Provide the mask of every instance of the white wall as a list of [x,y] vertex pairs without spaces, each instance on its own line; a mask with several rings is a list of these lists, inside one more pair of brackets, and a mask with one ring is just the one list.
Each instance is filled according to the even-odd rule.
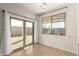
[[[77,18],[78,14],[77,16],[78,11],[77,7],[79,6],[76,4],[68,4],[68,6],[67,4],[68,8],[63,10],[58,10],[60,11],[53,12],[43,15],[39,16],[38,18],[38,27],[39,25],[38,30],[39,28],[38,32],[39,30],[38,36],[39,34],[39,43],[47,45],[53,47],[61,49],[75,53],[77,53],[77,24],[78,16]],[[66,13],[66,36],[60,36],[56,35],[58,36],[54,35],[47,35],[43,34],[42,36],[42,24],[41,19],[39,19],[41,17],[55,14],[60,13],[65,11]],[[59,9],[61,7],[60,5]]]
[[[79,10],[78,12],[78,23],[77,28],[78,26],[78,33],[77,31],[78,36],[77,34],[78,42],[77,42],[79,45]],[[78,5],[78,11],[79,9],[79,3]]]

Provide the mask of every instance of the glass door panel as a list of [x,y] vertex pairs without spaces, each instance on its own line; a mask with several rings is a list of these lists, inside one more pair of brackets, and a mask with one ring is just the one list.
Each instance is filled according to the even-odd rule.
[[25,22],[25,45],[27,45],[33,43],[33,23],[31,22]]
[[13,50],[23,47],[23,21],[11,18],[11,40],[12,46],[11,44],[12,50]]

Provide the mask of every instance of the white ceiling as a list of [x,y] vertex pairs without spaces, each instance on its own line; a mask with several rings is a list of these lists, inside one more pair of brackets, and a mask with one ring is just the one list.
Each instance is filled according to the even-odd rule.
[[25,8],[29,8],[28,9],[36,14],[41,14],[47,12],[48,12],[59,6],[66,5],[63,3],[46,3],[46,9],[43,9],[40,7],[41,3],[21,3],[23,4],[18,4],[25,7]]
[[[27,9],[36,14],[41,14],[52,11],[53,9],[60,6],[65,5],[65,3],[46,3],[46,9],[43,9],[40,7],[41,3],[14,3],[6,4],[8,3],[4,4],[6,3],[2,4],[5,6],[20,6],[25,8],[23,9]],[[2,5],[1,3],[0,5]]]

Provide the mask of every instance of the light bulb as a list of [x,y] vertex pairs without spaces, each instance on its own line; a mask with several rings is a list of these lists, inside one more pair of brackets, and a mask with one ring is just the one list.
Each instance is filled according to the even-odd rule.
[[42,3],[40,7],[43,9],[47,8],[46,7],[46,3]]

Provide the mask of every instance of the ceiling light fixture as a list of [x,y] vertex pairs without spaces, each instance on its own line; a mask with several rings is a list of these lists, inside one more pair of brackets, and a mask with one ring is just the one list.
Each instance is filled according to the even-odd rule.
[[43,3],[39,6],[43,9],[47,8],[46,7],[46,3]]

